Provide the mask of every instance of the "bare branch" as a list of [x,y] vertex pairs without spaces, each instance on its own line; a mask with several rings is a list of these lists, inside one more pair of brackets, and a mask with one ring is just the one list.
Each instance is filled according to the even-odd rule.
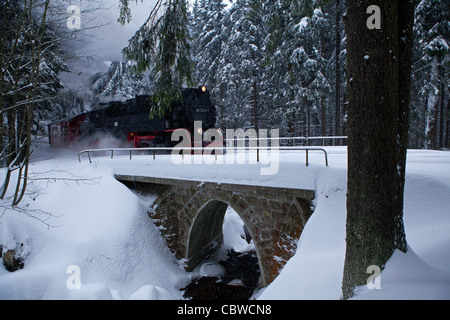
[[37,209],[31,209],[26,206],[25,207],[17,206],[13,207],[6,203],[2,202],[0,204],[1,215],[0,213],[0,220],[6,212],[11,211],[21,213],[44,224],[49,228],[61,227],[63,225],[57,225],[49,223],[48,221],[53,218],[58,218],[63,215],[56,215],[46,211]]

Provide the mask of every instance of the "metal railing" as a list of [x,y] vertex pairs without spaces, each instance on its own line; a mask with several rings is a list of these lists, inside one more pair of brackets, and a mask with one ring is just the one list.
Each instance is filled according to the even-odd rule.
[[[179,154],[184,158],[185,153],[193,154],[197,155],[196,151],[200,151],[202,155],[206,149],[210,155],[212,150],[215,150],[215,160],[217,160],[218,153],[222,155],[226,152],[243,151],[256,151],[257,161],[259,162],[260,151],[305,151],[306,159],[306,166],[309,166],[309,151],[319,151],[324,153],[325,165],[328,166],[328,156],[327,152],[324,148],[315,146],[297,146],[294,144],[304,141],[309,145],[310,141],[322,140],[323,146],[327,140],[344,140],[348,138],[347,136],[318,136],[314,137],[276,137],[254,138],[236,138],[228,141],[224,139],[225,142],[245,140],[248,146],[240,147],[234,147],[234,142],[233,142],[233,146],[215,147],[158,147],[136,148],[114,148],[92,149],[84,150],[78,153],[78,159],[81,163],[81,155],[86,154],[91,164],[92,163],[91,154],[103,152],[110,152],[112,160],[114,157],[114,153],[128,153],[131,161],[134,153],[141,153],[145,151],[150,151],[153,155],[154,161],[158,152],[164,151],[173,154]],[[279,146],[272,147],[262,146],[250,146],[250,142],[257,141],[259,140],[277,140]],[[286,145],[286,142],[292,145]]]
[[147,148],[113,148],[93,149],[89,149],[83,150],[78,153],[78,159],[81,164],[81,155],[85,154],[87,155],[90,162],[91,163],[92,163],[91,154],[94,153],[107,152],[111,152],[111,159],[115,158],[114,157],[114,152],[126,152],[128,153],[131,161],[133,152],[152,151],[153,151],[153,157],[155,160],[156,156],[156,152],[159,151],[173,151],[174,148],[164,147],[149,147]]
[[[156,158],[157,151],[170,151],[172,155],[175,154],[180,154],[184,160],[185,153],[197,155],[202,155],[206,149],[210,155],[213,150],[216,161],[219,154],[224,156],[225,152],[244,151],[256,151],[257,162],[260,162],[260,151],[306,151],[306,166],[309,166],[309,151],[319,151],[324,153],[325,165],[328,166],[328,156],[327,152],[324,148],[314,147],[280,146],[282,147],[222,147],[224,148],[216,147],[176,147],[172,148],[168,147],[159,147],[137,148],[116,148],[90,149],[84,150],[78,153],[78,159],[81,164],[81,155],[86,154],[91,164],[92,163],[91,154],[96,153],[101,153],[110,152],[112,160],[114,157],[114,153],[120,152],[129,154],[130,161],[132,159],[133,153],[148,151],[152,152],[154,161]],[[195,151],[201,151],[201,154],[195,154]]]
[[310,143],[316,141],[322,141],[322,146],[326,146],[326,141],[334,141],[332,140],[338,141],[342,141],[348,139],[348,136],[315,136],[313,137],[286,137],[278,138],[280,142],[280,144],[283,144],[286,140],[289,144],[289,140],[291,140],[293,145],[300,142],[300,143],[303,142],[310,146]]

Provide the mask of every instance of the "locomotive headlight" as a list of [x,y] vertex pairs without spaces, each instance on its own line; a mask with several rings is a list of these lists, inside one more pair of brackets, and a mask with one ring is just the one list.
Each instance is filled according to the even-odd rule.
[[207,89],[206,86],[202,86],[201,90],[202,90],[203,93],[205,93]]
[[197,134],[202,134],[203,131],[202,128],[198,128],[197,132],[199,133]]

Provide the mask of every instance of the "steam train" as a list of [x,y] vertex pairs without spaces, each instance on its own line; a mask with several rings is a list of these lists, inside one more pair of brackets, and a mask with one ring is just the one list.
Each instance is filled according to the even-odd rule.
[[215,127],[216,117],[216,110],[211,101],[209,92],[205,87],[182,89],[182,102],[172,102],[171,109],[162,117],[156,116],[151,119],[149,117],[150,109],[152,105],[151,96],[137,96],[124,102],[120,101],[101,103],[94,110],[48,124],[50,146],[67,146],[88,141],[88,147],[97,147],[96,140],[103,136],[111,136],[123,146],[132,146],[136,148],[149,147],[174,147],[178,142],[171,142],[171,134],[177,129],[183,128],[188,130],[192,133],[194,129],[194,121],[202,121],[203,131]]

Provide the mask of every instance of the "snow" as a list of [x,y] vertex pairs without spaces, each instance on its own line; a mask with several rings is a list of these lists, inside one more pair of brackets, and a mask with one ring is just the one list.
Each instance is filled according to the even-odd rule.
[[307,26],[309,22],[309,18],[307,17],[303,17],[299,23],[295,26],[295,28],[298,32],[302,32]]
[[[129,155],[106,155],[94,157],[92,165],[86,158],[79,163],[74,151],[52,148],[43,143],[35,145],[34,157],[30,169],[31,182],[23,202],[14,210],[5,210],[7,199],[0,203],[0,243],[4,250],[13,249],[25,260],[25,268],[11,273],[0,265],[0,299],[182,299],[180,289],[196,274],[219,274],[224,271],[217,264],[206,262],[190,273],[185,271],[166,246],[157,229],[147,215],[147,211],[154,197],[139,197],[113,178],[115,173],[207,181],[315,189],[314,211],[305,228],[299,241],[297,251],[273,283],[258,293],[258,299],[340,299],[345,250],[346,188],[346,170],[347,156],[345,147],[326,147],[329,157],[329,167],[325,167],[322,153],[310,152],[308,168],[302,152],[280,152],[279,169],[276,175],[260,176],[261,164],[211,164],[174,164],[169,155],[157,155],[156,160],[150,155],[133,156],[133,160],[129,160]],[[450,152],[409,149],[407,167],[404,219],[409,249],[407,253],[395,252],[380,277],[380,289],[369,290],[366,286],[358,288],[355,299],[450,299]],[[232,210],[228,210],[224,224],[224,240],[226,246],[245,252],[253,246],[243,239],[242,222]],[[80,289],[70,289],[69,281],[79,281]],[[9,189],[7,198],[13,193]]]
[[[120,296],[125,298],[133,297],[134,292],[140,296],[156,296],[167,297],[167,293],[160,293],[159,287],[173,291],[173,298],[180,298],[173,288],[177,288],[188,280],[188,276],[176,263],[166,247],[157,230],[146,214],[146,204],[113,178],[111,168],[106,165],[96,165],[78,164],[72,157],[33,162],[31,169],[31,177],[43,176],[40,172],[46,172],[45,176],[54,178],[89,179],[85,181],[53,180],[33,182],[29,189],[35,199],[20,205],[29,210],[40,209],[54,215],[40,214],[40,219],[46,219],[45,223],[13,211],[4,212],[0,226],[2,240],[7,238],[9,247],[21,242],[29,252],[25,260],[25,268],[14,273],[7,272],[4,268],[0,268],[0,299],[110,299]],[[68,277],[67,268],[72,265],[79,266],[81,273],[81,290],[69,290],[66,285]],[[138,290],[147,285],[153,285],[157,290],[150,295],[149,290],[139,294]]]
[[229,207],[228,208],[225,215],[223,227],[224,248],[231,248],[238,252],[245,252],[250,250],[254,250],[254,245],[252,240],[249,244],[245,239],[244,223],[236,212]]

